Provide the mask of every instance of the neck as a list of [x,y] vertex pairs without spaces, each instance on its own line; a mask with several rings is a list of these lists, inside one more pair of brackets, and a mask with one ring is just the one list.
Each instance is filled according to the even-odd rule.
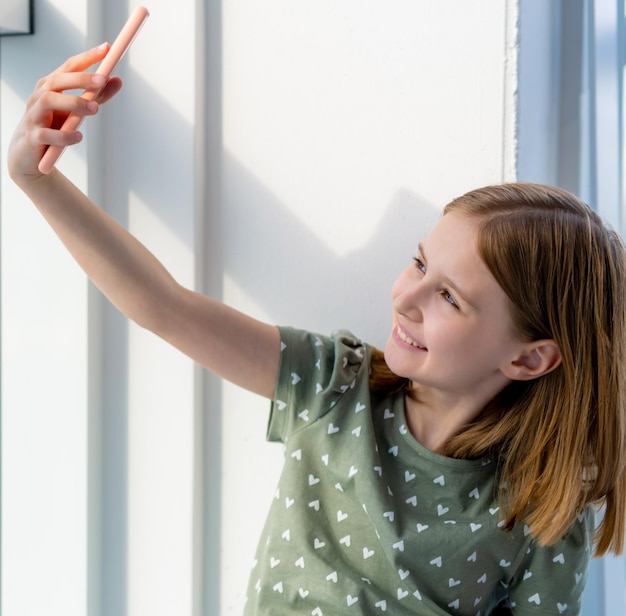
[[461,400],[441,400],[420,389],[418,401],[407,394],[405,398],[405,411],[407,427],[414,438],[423,446],[436,453],[442,453],[450,439],[478,416],[486,403],[478,405],[465,403]]
[[446,390],[413,382],[413,386],[418,395],[414,398],[405,394],[405,411],[407,427],[415,439],[425,447],[436,453],[441,453],[451,438],[476,418],[490,401],[512,381],[497,372],[493,378],[484,380],[481,384],[470,391],[458,391]]

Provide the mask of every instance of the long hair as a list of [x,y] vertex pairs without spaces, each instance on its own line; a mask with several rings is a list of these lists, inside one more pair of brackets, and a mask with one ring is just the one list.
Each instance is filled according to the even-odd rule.
[[[563,362],[554,370],[534,380],[513,382],[483,409],[481,414],[448,442],[443,454],[463,459],[495,454],[500,462],[500,499],[508,529],[523,519],[539,544],[551,545],[561,538],[586,505],[604,506],[603,517],[595,535],[596,555],[623,550],[626,519],[626,253],[623,242],[587,205],[566,191],[543,185],[519,183],[480,188],[457,198],[444,208],[444,214],[455,212],[479,220],[478,251],[485,264],[510,300],[513,323],[522,340],[553,339],[559,346]],[[371,389],[389,391],[404,389],[412,396],[411,383],[392,374],[385,364],[383,354],[376,351],[372,362]]]

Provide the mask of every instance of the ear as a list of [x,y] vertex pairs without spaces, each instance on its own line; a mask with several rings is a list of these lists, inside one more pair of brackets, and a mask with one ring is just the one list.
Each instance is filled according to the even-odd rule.
[[546,339],[523,344],[523,348],[519,355],[505,366],[502,371],[509,379],[522,381],[535,379],[552,371],[561,364],[561,355],[559,347],[553,339]]

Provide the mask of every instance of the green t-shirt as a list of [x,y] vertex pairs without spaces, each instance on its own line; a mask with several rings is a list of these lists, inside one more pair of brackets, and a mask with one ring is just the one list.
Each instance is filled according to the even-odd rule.
[[581,517],[562,540],[548,548],[538,547],[522,524],[511,532],[502,531],[496,494],[496,463],[492,460],[457,460],[438,455],[421,446],[406,429],[403,394],[380,397],[368,390],[370,348],[343,331],[330,338],[282,327],[280,372],[268,428],[268,439],[285,443],[284,467],[257,552],[249,583],[245,614],[336,616],[352,614],[435,615],[449,614],[485,616],[506,596],[518,614],[578,614],[586,577],[593,520],[592,511]]

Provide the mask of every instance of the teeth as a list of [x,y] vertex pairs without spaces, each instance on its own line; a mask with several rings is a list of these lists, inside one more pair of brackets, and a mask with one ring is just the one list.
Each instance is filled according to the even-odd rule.
[[401,329],[399,325],[397,327],[397,333],[401,340],[417,348],[425,348],[423,347],[422,347],[409,336],[407,336],[405,332]]

